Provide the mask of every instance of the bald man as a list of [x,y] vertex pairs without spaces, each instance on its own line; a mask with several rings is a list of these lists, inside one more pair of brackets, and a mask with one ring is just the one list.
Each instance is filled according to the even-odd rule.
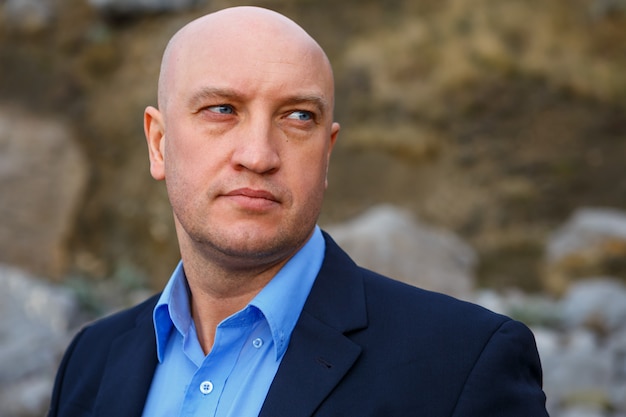
[[165,181],[174,216],[181,259],[162,293],[133,308],[88,325],[79,332],[67,350],[57,376],[49,416],[217,416],[221,417],[374,416],[468,416],[547,416],[541,382],[541,369],[533,337],[524,325],[471,304],[404,285],[357,266],[316,224],[326,187],[329,159],[340,128],[333,120],[334,90],[332,67],[319,45],[299,26],[280,14],[261,8],[237,6],[193,20],[172,38],[164,54],[159,82],[158,106],[145,109],[144,122],[152,177]]

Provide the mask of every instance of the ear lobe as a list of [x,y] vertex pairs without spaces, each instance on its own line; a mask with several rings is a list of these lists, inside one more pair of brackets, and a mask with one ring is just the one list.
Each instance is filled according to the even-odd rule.
[[159,110],[149,105],[144,112],[144,131],[148,146],[150,165],[150,171],[153,178],[157,180],[161,180],[165,179],[164,159],[164,153],[165,127],[162,114]]

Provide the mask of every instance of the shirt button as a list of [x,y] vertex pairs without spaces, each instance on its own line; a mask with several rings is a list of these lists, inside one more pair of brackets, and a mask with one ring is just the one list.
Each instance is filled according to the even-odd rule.
[[253,347],[254,347],[258,349],[259,348],[263,345],[263,340],[260,338],[257,338],[252,341]]
[[206,395],[212,392],[213,388],[213,385],[211,381],[203,381],[200,385],[200,389],[201,393]]

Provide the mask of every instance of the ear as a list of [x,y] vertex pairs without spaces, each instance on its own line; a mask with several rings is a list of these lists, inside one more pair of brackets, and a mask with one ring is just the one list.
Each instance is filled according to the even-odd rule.
[[149,105],[144,112],[144,130],[149,152],[150,170],[152,177],[157,180],[161,180],[165,179],[164,159],[165,127],[162,113],[157,109]]
[[338,136],[340,130],[340,126],[338,122],[333,122],[331,127],[330,138],[327,156],[326,165],[326,171],[325,188],[329,187],[328,186],[328,170],[330,163],[330,157]]

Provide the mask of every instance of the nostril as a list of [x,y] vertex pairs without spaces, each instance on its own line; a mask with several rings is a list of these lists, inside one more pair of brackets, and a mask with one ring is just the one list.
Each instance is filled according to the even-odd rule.
[[243,169],[262,174],[271,174],[278,170],[280,165],[280,158],[277,153],[272,149],[255,149],[249,148],[238,152],[233,155],[233,162],[238,169]]

